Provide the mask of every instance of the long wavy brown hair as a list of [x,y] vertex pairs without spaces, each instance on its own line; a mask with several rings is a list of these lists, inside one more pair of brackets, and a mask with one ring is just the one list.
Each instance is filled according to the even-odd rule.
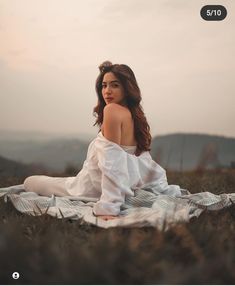
[[150,132],[150,127],[144,114],[143,109],[140,103],[142,99],[140,90],[133,72],[129,66],[122,64],[113,64],[109,61],[104,61],[99,67],[100,73],[97,78],[96,83],[96,91],[98,98],[98,102],[93,111],[94,116],[97,118],[93,126],[98,125],[100,129],[103,122],[103,110],[106,104],[103,98],[102,93],[102,84],[104,75],[108,72],[112,72],[118,79],[121,83],[124,89],[124,93],[126,98],[127,106],[131,113],[134,123],[134,135],[137,142],[137,147],[135,155],[138,156],[144,151],[150,151],[150,147],[152,138]]

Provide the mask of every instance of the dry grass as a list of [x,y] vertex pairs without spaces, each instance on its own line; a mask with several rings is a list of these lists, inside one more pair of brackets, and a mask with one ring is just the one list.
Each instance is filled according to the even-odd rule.
[[[0,278],[1,284],[235,284],[235,207],[216,212],[205,212],[197,219],[193,219],[189,224],[180,224],[165,232],[161,232],[153,228],[134,228],[130,229],[120,228],[106,230],[87,225],[79,225],[79,222],[66,219],[58,220],[49,216],[33,217],[21,214],[14,209],[11,203],[4,203],[1,198],[0,203],[1,212],[0,231]],[[168,172],[168,184],[178,184],[183,188],[188,189],[192,192],[209,191],[215,193],[225,193],[235,192],[235,177],[233,172],[217,173],[212,172],[198,173],[174,173]],[[19,272],[21,277],[17,280],[12,279],[11,274],[15,271]],[[14,179],[14,184],[22,183]]]

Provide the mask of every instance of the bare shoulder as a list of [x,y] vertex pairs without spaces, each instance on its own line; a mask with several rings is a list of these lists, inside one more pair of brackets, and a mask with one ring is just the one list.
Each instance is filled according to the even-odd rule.
[[119,104],[115,103],[108,103],[104,108],[104,115],[121,118],[128,116],[128,115],[132,113],[130,113],[129,109]]
[[124,109],[122,106],[116,103],[111,103],[107,104],[104,108],[104,112],[119,112],[123,109]]
[[120,144],[121,140],[121,134],[122,118],[118,104],[112,103],[110,103],[104,107],[103,118],[103,123],[101,129],[103,133],[103,134],[106,138],[107,139],[115,143]]
[[[121,144],[125,145],[125,144],[130,145],[128,137],[130,133],[130,129],[132,126],[130,118],[132,118],[130,110],[128,108],[115,103],[110,103],[104,107],[103,118],[103,122],[101,127],[102,133],[106,138],[107,139],[120,145]],[[124,142],[122,139],[123,135],[127,141]]]

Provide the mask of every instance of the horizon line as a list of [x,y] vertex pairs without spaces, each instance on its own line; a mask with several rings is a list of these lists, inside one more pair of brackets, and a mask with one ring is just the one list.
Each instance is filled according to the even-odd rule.
[[[0,128],[0,134],[1,132],[16,133],[25,133],[32,134],[32,133],[36,135],[37,134],[42,134],[50,136],[74,136],[78,137],[80,133],[83,136],[87,136],[91,137],[95,135],[91,133],[81,132],[72,132],[68,133],[64,132],[58,132],[39,130],[29,130],[19,129],[21,130],[13,129],[6,129]],[[219,137],[223,137],[228,138],[235,139],[235,136],[229,135],[220,134],[210,133],[205,133],[198,131],[199,132],[192,131],[188,131],[184,132],[180,131],[173,131],[175,132],[161,133],[152,135],[152,138],[161,136],[178,135],[203,135]]]

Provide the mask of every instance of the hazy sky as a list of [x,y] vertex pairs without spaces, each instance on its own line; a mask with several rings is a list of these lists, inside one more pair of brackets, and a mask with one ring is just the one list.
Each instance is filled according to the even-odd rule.
[[[96,104],[95,81],[98,74],[98,66],[105,60],[129,65],[134,71],[142,93],[144,110],[151,127],[152,135],[158,135],[178,132],[205,133],[235,137],[235,82],[234,78],[235,72],[235,1],[168,0],[19,0],[0,0],[0,129],[11,130],[27,130],[51,132],[55,133],[96,134],[98,129],[92,126],[95,119],[91,113]],[[212,3],[226,6],[228,14],[224,21],[205,21],[200,16],[200,10],[203,6]]]

